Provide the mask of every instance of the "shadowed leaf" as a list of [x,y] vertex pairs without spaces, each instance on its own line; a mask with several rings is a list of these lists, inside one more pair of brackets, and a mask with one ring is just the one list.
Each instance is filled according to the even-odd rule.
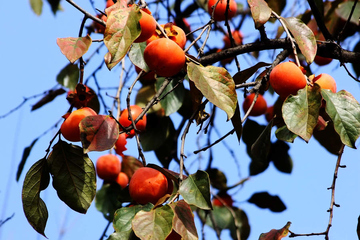
[[96,115],[94,116],[87,116],[80,122],[79,127],[80,125],[81,140],[84,149],[84,153],[87,153],[91,151],[102,151],[110,149],[113,147],[119,136],[119,126],[113,118],[107,115]]
[[23,152],[22,158],[19,164],[18,169],[16,175],[16,181],[18,181],[22,172],[27,159],[30,154],[31,151],[36,142],[37,142],[38,138],[37,138],[35,139],[34,139],[30,145],[31,146],[26,147]]
[[356,100],[348,91],[342,90],[335,94],[330,91],[326,89],[321,89],[321,94],[326,102],[326,106],[325,108],[326,112],[332,120],[334,124],[335,131],[339,134],[342,142],[349,147],[356,148],[355,145],[356,140],[360,137],[360,105]]
[[57,38],[57,44],[60,48],[61,51],[71,63],[73,63],[85,54],[88,50],[92,42],[92,38],[88,35],[85,37],[76,37],[78,38],[73,37],[61,38]]
[[338,155],[341,148],[343,144],[341,140],[339,135],[337,133],[334,128],[333,122],[330,121],[327,125],[324,130],[320,131],[316,129],[314,129],[313,135],[316,140],[328,151],[333,154]]
[[212,206],[210,198],[210,181],[207,173],[203,171],[198,170],[195,174],[191,174],[188,178],[181,182],[179,192],[186,202],[191,205],[194,205],[202,209],[209,210],[213,207]]
[[[156,92],[155,85],[153,84],[149,84],[151,85],[146,85],[141,87],[137,92],[135,100],[135,104],[142,108],[146,108],[145,107],[150,100],[155,96]],[[161,111],[162,107],[160,103],[157,103],[151,107],[147,113],[147,114],[154,113]]]
[[22,202],[25,215],[31,226],[40,234],[46,237],[44,232],[46,225],[48,217],[48,212],[45,204],[40,197],[40,192],[46,188],[49,183],[50,179],[49,172],[47,164],[46,159],[41,159],[34,164],[32,166],[26,174],[22,191]]
[[66,92],[63,88],[58,88],[60,89],[53,90],[49,90],[44,97],[40,99],[37,103],[32,106],[31,111],[33,111],[37,109],[54,100],[57,96],[61,95]]
[[290,131],[304,139],[307,143],[311,137],[318,120],[320,105],[321,107],[321,100],[320,87],[315,84],[314,87],[310,87],[306,86],[304,89],[300,89],[297,95],[294,96],[290,95],[285,101],[282,107],[283,118],[287,127]]
[[293,143],[297,135],[293,133],[288,129],[286,125],[284,125],[276,130],[275,134],[277,138],[277,139],[288,142]]
[[242,123],[240,110],[238,102],[233,116],[231,119],[232,124],[235,130],[236,135],[239,142],[239,144],[241,139],[242,133]]
[[196,228],[194,220],[194,215],[190,207],[184,200],[181,200],[170,204],[170,206],[173,210],[174,214],[174,217],[172,225],[174,230],[180,235],[182,236],[182,239],[187,240],[194,240],[198,239],[197,231]]
[[61,6],[60,5],[60,0],[48,0],[46,1],[50,4],[51,8],[52,11],[54,15],[56,15],[57,11],[62,10]]
[[[180,84],[178,81],[172,80],[167,86],[164,91],[160,96],[159,98],[161,98],[166,94],[167,94],[165,98],[160,101],[162,107],[164,108],[166,117],[167,116],[169,116],[173,113],[177,112],[180,108],[182,105],[185,93],[184,85],[180,82]],[[155,85],[156,87],[157,92],[162,85],[165,79],[166,78],[157,78]]]
[[95,201],[95,205],[96,209],[102,213],[103,213],[103,215],[108,221],[112,221],[114,219],[114,215],[115,211],[121,207],[122,205],[118,198],[121,193],[122,189],[121,188],[117,183],[112,183],[114,184],[105,184],[96,192]]
[[257,72],[259,68],[267,66],[271,65],[270,64],[263,62],[258,62],[258,63],[251,67],[236,73],[233,77],[235,84],[241,84],[247,81],[251,76]]
[[208,173],[211,185],[213,187],[217,189],[222,190],[226,188],[227,188],[227,180],[226,176],[223,172],[216,168],[210,168],[212,169],[208,169],[207,172]]
[[120,8],[114,10],[110,12],[106,10],[108,17],[105,31],[104,36],[104,42],[109,52],[105,56],[105,62],[109,70],[119,63],[129,50],[130,47],[133,42],[140,34],[141,30],[139,22],[141,15],[140,8],[134,4],[130,7]]
[[60,140],[57,144],[55,144],[51,153],[48,158],[50,169],[53,179],[53,186],[61,200],[67,204],[70,208],[80,213],[86,213],[96,193],[96,175],[94,166],[88,155],[83,153],[83,149],[79,147]]
[[57,82],[63,86],[71,90],[75,90],[77,84],[79,79],[79,69],[77,65],[69,63],[68,65],[63,68],[57,76]]
[[291,222],[287,222],[287,223],[283,228],[278,230],[274,229],[273,229],[266,233],[262,233],[259,238],[259,240],[280,240],[288,235],[289,231],[289,229]]
[[274,143],[271,146],[269,157],[270,160],[273,161],[275,167],[280,171],[286,173],[291,173],[292,171],[293,166],[293,162],[289,154],[288,155],[288,150],[291,148],[284,142],[279,140]]
[[273,121],[271,120],[264,130],[257,139],[251,146],[251,155],[252,161],[262,161],[266,159],[267,159],[270,149],[271,143],[270,138],[271,134],[272,124]]
[[229,229],[230,229],[230,232],[233,239],[239,239],[237,236],[237,230],[241,231],[240,232],[240,238],[243,240],[249,239],[248,238],[250,234],[250,226],[248,218],[246,214],[243,210],[239,208],[234,207],[232,208],[235,213],[235,216],[237,221],[233,221]]
[[271,15],[272,11],[271,7],[270,9],[269,7],[265,0],[249,0],[247,1],[250,7],[251,13],[253,19],[255,24],[255,28],[257,29],[266,23],[269,19]]
[[286,208],[286,207],[282,201],[278,196],[273,196],[271,195],[267,192],[257,192],[259,193],[254,193],[248,200],[248,202],[252,203],[261,208],[266,208],[272,211],[273,212],[281,212],[287,209]]
[[189,78],[207,99],[211,102],[216,106],[223,110],[227,113],[228,119],[231,119],[234,114],[236,108],[237,100],[237,95],[235,89],[235,84],[232,78],[225,68],[211,66],[203,67],[190,62],[187,68]]
[[[355,2],[353,1],[349,1],[341,3],[340,3],[336,9],[335,8],[335,13],[341,18],[346,21],[349,17]],[[351,17],[350,22],[351,22],[357,25],[359,24],[360,14],[360,4],[356,4],[355,8]]]
[[143,167],[143,163],[134,157],[125,155],[125,156],[122,157],[121,166],[121,171],[125,173],[130,179],[134,173],[138,168]]
[[281,18],[284,22],[286,26],[294,37],[297,44],[301,52],[304,56],[307,62],[309,63],[313,62],[314,59],[317,52],[317,48],[316,39],[311,29],[299,19],[294,17],[282,18],[281,16]]
[[165,205],[154,209],[148,212],[143,210],[138,212],[135,216],[132,221],[132,228],[136,235],[143,240],[161,240],[166,238],[170,233],[172,229],[172,222],[174,217],[174,213],[172,209],[171,209],[169,205]]

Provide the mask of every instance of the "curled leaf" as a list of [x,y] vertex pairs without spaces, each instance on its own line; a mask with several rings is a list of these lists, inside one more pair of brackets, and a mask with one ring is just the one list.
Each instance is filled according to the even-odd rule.
[[289,231],[289,228],[291,224],[291,222],[287,222],[287,224],[282,228],[278,230],[274,229],[273,229],[266,233],[262,233],[259,238],[259,240],[280,240],[288,235]]

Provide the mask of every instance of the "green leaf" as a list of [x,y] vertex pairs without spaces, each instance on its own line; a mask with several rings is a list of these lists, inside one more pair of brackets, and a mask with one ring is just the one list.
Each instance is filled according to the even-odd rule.
[[299,19],[294,17],[283,18],[281,17],[285,24],[295,39],[296,42],[301,52],[304,56],[307,62],[309,63],[313,62],[317,52],[317,48],[316,39],[313,32],[312,31],[308,26]]
[[326,102],[326,106],[325,108],[326,112],[333,121],[335,130],[339,135],[343,144],[356,149],[355,143],[358,138],[360,134],[360,105],[356,100],[348,91],[342,90],[337,93],[333,93],[329,90],[323,89],[321,91],[322,96]]
[[[169,116],[174,113],[178,111],[182,105],[184,97],[185,91],[184,85],[180,82],[180,83],[173,80],[167,85],[167,86],[164,90],[164,91],[160,96],[159,98],[161,98],[167,94],[165,98],[160,101],[162,107],[164,108],[166,117],[167,116]],[[156,87],[157,92],[162,85],[165,79],[166,78],[157,78],[155,86],[157,86]],[[171,92],[168,94],[166,93]]]
[[274,143],[271,146],[269,157],[270,160],[273,161],[274,165],[280,172],[287,173],[291,173],[292,171],[293,166],[293,162],[289,154],[288,155],[288,150],[291,148],[284,142],[279,140]]
[[33,11],[36,15],[40,16],[42,12],[43,2],[42,0],[30,0],[30,4]]
[[80,213],[86,213],[96,193],[96,177],[95,168],[92,161],[89,159],[88,155],[83,153],[83,149],[79,147],[60,140],[57,144],[55,144],[51,153],[48,158],[50,169],[53,179],[53,186],[61,200],[67,204],[70,208]]
[[271,195],[267,192],[256,192],[258,193],[254,193],[248,200],[249,203],[253,203],[254,204],[260,208],[266,208],[272,211],[273,212],[281,212],[287,209],[286,208],[286,207],[282,201],[278,196],[273,196]]
[[231,76],[225,68],[219,67],[210,66],[204,67],[190,62],[187,67],[187,70],[189,78],[207,99],[216,106],[225,111],[227,114],[228,119],[231,119],[235,112],[237,101],[237,96],[235,88],[235,84]]
[[264,0],[250,0],[246,1],[248,2],[251,12],[251,14],[255,24],[255,28],[257,29],[265,24],[270,18],[272,11],[272,10]]
[[119,8],[110,12],[111,13],[107,12],[108,16],[106,27],[104,35],[104,42],[109,52],[105,56],[105,62],[109,70],[119,63],[129,50],[130,47],[134,40],[140,35],[141,29],[139,22],[141,15],[140,9],[137,5],[133,4],[130,8]]
[[141,205],[136,205],[134,206],[121,208],[117,210],[116,211],[114,215],[113,226],[116,232],[117,233],[123,237],[119,239],[130,239],[129,236],[133,235],[132,225],[131,223],[136,214],[140,211],[144,211],[148,212],[152,209],[153,205],[150,203],[147,204],[143,206]]
[[191,174],[188,178],[182,181],[180,187],[179,192],[186,202],[191,205],[194,205],[202,209],[208,210],[212,209],[212,206],[210,198],[210,182],[208,174],[206,172],[198,170],[195,174]]
[[162,240],[166,238],[170,233],[172,229],[172,222],[174,217],[174,213],[172,209],[171,209],[169,205],[166,205],[153,209],[149,212],[145,211],[139,211],[135,216],[132,221],[132,226],[133,230],[138,237],[143,240]]
[[79,69],[77,65],[75,64],[70,63],[64,67],[57,76],[56,80],[57,80],[58,83],[67,88],[71,90],[75,90],[77,84],[79,80]]
[[[175,133],[175,129],[172,121],[170,117],[162,117],[155,114],[148,114],[147,117],[147,124],[146,131],[140,134],[140,138],[142,147],[144,151],[147,151],[156,150],[163,145],[164,142],[171,136]],[[153,140],[156,139],[156,141]]]
[[312,135],[314,129],[317,123],[321,101],[320,87],[315,83],[314,87],[310,87],[306,86],[304,89],[300,89],[295,96],[291,95],[286,99],[282,107],[282,113],[284,121],[287,127],[290,131],[304,139],[307,143]]
[[71,63],[73,63],[85,54],[88,50],[92,42],[92,38],[88,35],[85,37],[73,37],[61,38],[57,38],[57,44],[60,48],[61,51]]
[[198,238],[197,231],[194,220],[194,215],[189,205],[183,200],[179,200],[179,201],[171,203],[170,206],[174,212],[174,216],[172,226],[175,231],[185,240],[197,240]]
[[293,133],[288,129],[286,125],[283,126],[279,128],[275,131],[275,136],[276,134],[277,139],[288,142],[293,143],[297,135]]
[[81,136],[81,140],[84,149],[84,153],[87,153],[91,151],[104,151],[112,148],[117,140],[119,136],[119,126],[115,120],[111,117],[107,115],[97,115],[93,116],[88,116],[83,119],[79,124]]
[[289,231],[289,229],[291,222],[287,222],[287,223],[283,228],[278,230],[274,229],[270,230],[269,232],[260,234],[259,240],[280,240],[288,235]]
[[214,215],[213,216],[214,222],[216,226],[219,230],[227,229],[230,228],[230,227],[234,220],[232,215],[228,208],[226,207],[213,206],[213,210],[210,212],[212,213],[208,213],[206,219],[206,224],[212,228],[214,228],[214,226],[211,220],[211,218],[210,214]]
[[112,184],[104,184],[101,188],[101,189],[97,191],[95,198],[95,206],[98,211],[102,212],[104,217],[109,221],[113,221],[114,217],[114,214],[117,209],[121,208],[122,204],[118,199],[118,198],[122,191],[121,186],[116,183]]
[[16,181],[18,181],[22,172],[27,159],[30,154],[31,151],[36,142],[37,142],[38,138],[37,138],[35,139],[34,139],[30,145],[31,146],[29,146],[24,149],[22,158],[19,164],[18,169],[16,175]]
[[49,183],[50,179],[49,172],[47,164],[46,159],[41,159],[34,164],[32,166],[26,174],[22,191],[22,202],[25,215],[31,226],[40,234],[46,237],[44,232],[46,225],[48,217],[48,212],[45,204],[40,197],[41,190],[44,190]]
[[[340,3],[336,9],[335,8],[335,13],[341,18],[346,21],[349,17],[352,10],[353,6],[355,2],[353,1],[349,1],[341,3]],[[360,4],[356,4],[355,8],[351,17],[350,22],[354,23],[355,25],[359,25],[360,13]]]
[[147,45],[146,42],[143,42],[139,43],[133,43],[130,49],[129,54],[129,58],[130,60],[133,64],[146,72],[147,72],[150,70],[145,61],[143,56],[144,52],[145,49]]
[[212,169],[208,169],[207,172],[208,173],[211,185],[213,187],[220,190],[223,190],[227,188],[227,180],[226,176],[223,172],[216,168],[210,168]]

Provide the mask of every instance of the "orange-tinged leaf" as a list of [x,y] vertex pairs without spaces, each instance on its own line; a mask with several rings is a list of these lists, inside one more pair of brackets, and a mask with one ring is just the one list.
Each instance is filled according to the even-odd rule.
[[87,52],[92,42],[92,38],[88,35],[85,37],[80,37],[74,38],[76,37],[61,38],[57,38],[57,44],[60,48],[61,51],[71,63],[73,63]]
[[291,222],[287,222],[287,224],[282,228],[278,230],[274,229],[273,229],[266,233],[262,233],[259,238],[259,240],[280,240],[288,235],[289,231],[289,228],[291,224]]
[[231,119],[235,112],[237,104],[237,96],[235,88],[235,84],[231,76],[225,68],[220,67],[210,66],[204,67],[190,62],[187,67],[187,70],[189,78],[207,99],[215,105],[226,112],[228,119]]
[[141,33],[141,28],[139,22],[141,15],[140,9],[137,5],[133,5],[128,8],[119,8],[108,11],[108,17],[105,30],[104,37],[104,42],[109,52],[105,56],[105,62],[107,66],[110,70],[118,63],[119,63],[129,50],[131,45],[134,41]]
[[317,48],[316,39],[311,29],[304,23],[299,19],[294,17],[282,18],[281,16],[281,18],[284,22],[286,26],[290,31],[294,38],[301,52],[304,56],[307,62],[309,63],[313,62],[314,59],[317,52]]
[[265,0],[248,0],[248,4],[249,4],[252,16],[255,24],[255,28],[257,28],[257,29],[266,23],[269,19],[271,15],[272,11],[272,10],[268,5]]
[[190,207],[184,200],[181,200],[174,203],[170,204],[171,209],[172,208],[175,215],[173,221],[173,228],[178,234],[182,236],[182,239],[187,240],[194,240],[198,239],[198,237],[196,227],[194,221],[194,215]]
[[109,116],[103,115],[97,115],[93,116],[89,116],[84,118],[80,123],[81,140],[84,149],[84,153],[92,151],[102,151],[110,149],[113,147],[119,135],[119,127],[115,120]]

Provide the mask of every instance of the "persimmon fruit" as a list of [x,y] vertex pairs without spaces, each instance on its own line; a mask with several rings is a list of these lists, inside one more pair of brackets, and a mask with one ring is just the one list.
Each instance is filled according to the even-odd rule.
[[[243,35],[241,31],[239,30],[235,30],[233,31],[232,32],[232,37],[234,41],[234,45],[237,46],[241,45],[243,42]],[[225,35],[223,38],[224,46],[224,48],[230,48],[231,46],[231,41],[229,35]]]
[[150,38],[155,32],[156,28],[156,22],[151,13],[149,10],[144,8],[145,9],[141,9],[140,11],[142,15],[140,20],[139,21],[141,29],[141,33],[137,39],[133,42],[138,43],[143,42]]
[[[94,22],[94,26],[93,24],[95,31],[95,32],[100,33],[102,33],[102,35],[105,31],[106,26],[105,28],[105,26],[95,21]],[[107,16],[102,14],[98,14],[97,17],[98,18],[102,20],[106,23],[107,21]]]
[[161,198],[167,193],[168,187],[168,182],[166,177],[159,171],[155,169],[147,167],[142,167],[137,169],[131,178],[129,184],[129,193],[132,199],[136,202],[140,204],[144,204],[149,203],[156,204],[160,198]]
[[214,206],[223,207],[224,205],[224,204],[229,207],[232,207],[233,205],[233,200],[231,196],[227,193],[219,193],[218,196],[221,200],[221,201],[217,198],[213,198],[212,203]]
[[[123,127],[128,127],[132,125],[132,122],[130,118],[129,112],[127,108],[125,108],[121,113],[120,115],[119,122]],[[140,114],[141,114],[143,110],[140,106],[136,105],[132,105],[130,106],[131,116],[134,121],[135,121]],[[145,114],[137,123],[135,123],[136,128],[141,132],[141,131],[145,131],[147,122],[147,118]],[[129,138],[133,137],[135,135],[135,131],[133,128],[128,135]]]
[[289,94],[295,95],[299,89],[301,89],[305,87],[307,83],[306,78],[302,71],[295,63],[291,62],[284,62],[279,64],[273,68],[270,74],[269,80],[270,84],[274,90],[280,97],[283,101]]
[[272,121],[271,120],[274,116],[274,106],[269,106],[266,111],[265,114],[265,118],[267,121],[268,122]]
[[61,133],[65,139],[69,140],[67,141],[77,142],[81,140],[80,137],[80,129],[79,125],[82,119],[83,120],[85,117],[90,116],[94,116],[98,114],[92,109],[88,107],[84,107],[76,110],[70,113],[62,124],[60,128]]
[[113,4],[114,6],[114,1],[112,0],[107,0],[106,4],[106,8],[111,7]]
[[129,182],[129,178],[124,172],[120,172],[117,177],[115,181],[124,189],[128,184]]
[[[172,23],[165,23],[167,24],[162,24],[160,25],[164,30],[168,38],[173,41],[183,49],[185,48],[186,43],[187,39],[184,30]],[[162,31],[158,30],[154,32],[154,34],[145,42],[148,44],[149,44],[153,41],[160,38],[165,38],[165,36],[160,32]]]
[[115,181],[117,178],[121,170],[121,162],[119,158],[115,155],[111,154],[107,154],[102,156],[101,156],[97,159],[96,164],[96,172],[99,178],[100,178],[106,181]]
[[317,83],[322,89],[328,89],[332,91],[334,93],[336,93],[337,89],[336,82],[334,78],[330,75],[325,73],[323,73],[317,76],[313,79],[313,83]]
[[114,148],[115,146],[115,151],[118,155],[122,156],[124,155],[123,152],[127,150],[126,146],[127,142],[126,137],[127,139],[127,134],[125,133],[121,133],[118,138],[116,142],[115,143]]
[[[224,21],[226,18],[225,14],[227,9],[227,0],[220,0],[215,9],[213,9],[213,7],[217,2],[219,0],[209,0],[208,3],[208,12],[212,17],[212,13],[215,21]],[[229,7],[227,12],[227,16],[229,20],[230,19],[236,15],[237,9],[237,5],[235,1],[236,0],[230,0],[229,3]]]
[[146,47],[144,51],[144,59],[149,68],[153,71],[158,75],[164,77],[169,77],[173,76],[179,72],[184,66],[186,58],[185,59],[185,54],[182,48],[173,41],[169,39],[165,38],[159,38],[149,43]]
[[[249,114],[249,116],[259,116],[265,113],[267,109],[267,103],[264,97],[260,94],[259,93],[256,101],[254,105]],[[256,94],[254,93],[250,93],[252,94],[247,95],[243,103],[243,107],[244,113],[246,113],[250,107],[254,99]]]
[[[143,72],[143,73],[140,77],[139,79],[142,84],[145,85],[153,84],[156,80],[155,76],[155,72],[153,71],[149,71],[147,72]],[[142,69],[138,67],[135,64],[134,67],[135,65],[135,70],[137,73],[138,75],[142,70]]]

